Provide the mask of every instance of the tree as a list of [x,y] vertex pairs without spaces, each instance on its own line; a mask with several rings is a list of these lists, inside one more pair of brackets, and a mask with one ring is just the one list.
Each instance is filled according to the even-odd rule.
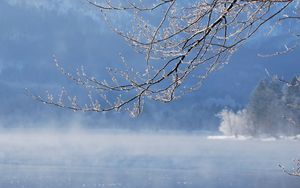
[[[246,108],[248,113],[249,119],[253,120],[251,124],[252,126],[252,135],[256,136],[265,134],[266,135],[271,135],[273,136],[279,134],[288,134],[287,130],[288,126],[282,126],[286,124],[281,115],[274,117],[274,114],[284,114],[285,112],[284,104],[281,100],[284,94],[282,91],[282,83],[276,80],[272,79],[266,79],[259,82],[257,86],[254,90],[250,99],[250,101]],[[292,134],[296,132],[295,130]]]
[[221,119],[221,124],[219,129],[223,134],[231,136],[236,135],[260,137],[263,136],[295,136],[300,134],[300,123],[299,119],[300,113],[300,85],[297,77],[294,77],[291,82],[285,81],[284,83],[280,81],[278,76],[272,76],[260,81],[253,91],[248,104],[244,108],[236,113],[226,109],[222,111],[219,115]]
[[[101,112],[124,109],[134,116],[140,115],[145,100],[152,100],[166,103],[178,98],[187,93],[199,88],[208,75],[226,65],[230,57],[236,50],[240,46],[251,37],[264,25],[276,16],[283,13],[288,6],[293,3],[293,0],[209,0],[186,1],[168,0],[146,1],[140,1],[136,0],[130,1],[109,0],[94,2],[87,0],[90,4],[99,9],[108,25],[112,30],[126,40],[131,47],[145,56],[145,63],[142,70],[137,70],[139,65],[131,65],[122,58],[124,65],[123,69],[110,68],[108,73],[112,76],[110,81],[100,80],[85,73],[84,69],[78,69],[75,75],[66,71],[55,57],[54,61],[57,67],[64,75],[77,84],[90,91],[88,104],[79,103],[76,96],[69,95],[64,89],[56,100],[51,93],[44,97],[29,94],[35,99],[44,103],[77,111],[86,111]],[[110,17],[111,14],[119,14],[128,18],[128,25],[116,25]]]
[[[292,80],[291,83],[287,82],[286,80],[280,79],[279,80],[287,85],[287,94],[285,98],[285,103],[287,108],[290,112],[286,117],[287,120],[294,126],[300,127],[300,116],[299,118],[300,110],[300,81],[299,76],[295,76]],[[300,159],[296,159],[295,161],[294,159],[294,166],[291,170],[287,170],[284,166],[280,165],[279,166],[283,171],[284,172],[291,176],[293,176],[300,177]]]
[[285,97],[285,101],[286,107],[290,113],[287,114],[286,117],[289,122],[295,126],[299,126],[300,124],[300,81],[299,77],[295,76],[291,82],[292,83],[287,83],[287,93]]

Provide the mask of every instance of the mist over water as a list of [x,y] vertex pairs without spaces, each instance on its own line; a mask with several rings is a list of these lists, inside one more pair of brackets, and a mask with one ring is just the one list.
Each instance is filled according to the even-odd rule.
[[[289,46],[290,38],[286,38],[286,26],[266,37],[266,30],[261,29],[254,38],[236,52],[228,65],[208,77],[199,91],[167,105],[147,102],[140,117],[134,120],[120,112],[88,114],[73,113],[38,103],[25,95],[24,87],[36,94],[44,96],[47,89],[57,97],[63,86],[71,96],[75,95],[84,103],[89,101],[88,93],[64,77],[53,65],[53,53],[67,71],[76,76],[76,69],[83,66],[87,74],[100,80],[111,79],[106,67],[125,70],[120,55],[137,70],[143,65],[144,57],[133,49],[129,48],[126,42],[112,32],[100,15],[99,10],[85,1],[63,0],[0,0],[0,87],[0,188],[193,188],[300,188],[300,178],[290,176],[282,172],[278,164],[284,165],[288,170],[293,167],[292,159],[300,159],[300,125],[300,112],[290,107],[300,105],[300,84],[295,87],[287,87],[269,80],[263,80],[254,88],[258,81],[265,77],[266,68],[293,83],[292,75],[299,75],[300,65],[297,61],[300,53],[300,48],[295,49],[287,55],[265,58],[256,55],[280,51],[285,43]],[[128,17],[113,16],[112,21],[123,27],[129,26]],[[218,127],[223,134],[193,131],[217,131]],[[135,131],[123,131],[119,129],[126,129]]]
[[153,187],[169,188],[180,187],[250,187],[271,187],[275,188],[286,187],[300,187],[300,178],[291,177],[283,173],[278,164],[289,166],[294,158],[300,157],[299,140],[285,139],[278,140],[240,139],[228,139],[218,136],[211,136],[200,134],[189,134],[174,132],[155,133],[153,132],[143,133],[119,131],[87,131],[78,129],[71,131],[52,131],[48,130],[40,131],[1,131],[0,136],[0,187],[11,188],[36,188],[40,187],[47,188],[59,187],[63,188],[76,187],[124,187],[128,188]]

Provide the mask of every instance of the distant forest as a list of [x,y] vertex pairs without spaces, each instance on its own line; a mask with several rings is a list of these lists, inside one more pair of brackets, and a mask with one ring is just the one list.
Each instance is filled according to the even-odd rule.
[[274,77],[265,79],[260,81],[254,90],[248,104],[244,109],[237,112],[236,113],[230,110],[226,109],[221,112],[219,116],[220,116],[222,120],[220,128],[220,131],[227,135],[238,135],[259,136],[263,135],[268,136],[275,136],[286,135],[290,136],[300,134],[300,81],[298,76],[294,77],[291,82],[287,82],[275,76]]

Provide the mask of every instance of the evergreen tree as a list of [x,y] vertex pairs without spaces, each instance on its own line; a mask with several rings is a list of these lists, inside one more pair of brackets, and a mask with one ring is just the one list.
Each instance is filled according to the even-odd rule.
[[265,79],[259,82],[259,83],[253,92],[249,103],[246,108],[250,119],[254,122],[250,125],[255,126],[250,130],[254,130],[253,135],[270,134],[274,135],[279,131],[280,127],[283,122],[283,117],[284,105],[281,99],[283,95],[282,88],[282,83],[278,81]]

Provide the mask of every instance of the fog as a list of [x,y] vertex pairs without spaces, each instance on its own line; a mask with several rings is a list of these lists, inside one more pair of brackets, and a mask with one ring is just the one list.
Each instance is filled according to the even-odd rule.
[[102,130],[86,130],[78,128],[66,131],[51,130],[47,129],[41,130],[2,130],[0,134],[0,187],[10,188],[61,187],[59,188],[78,187],[159,187],[163,188],[188,187],[269,187],[277,188],[282,187],[299,187],[300,179],[284,174],[277,164],[281,164],[291,168],[293,158],[300,157],[299,140],[287,139],[276,140],[272,139],[261,140],[257,139],[240,139],[200,133],[187,134],[178,132],[138,132]]
[[[53,64],[52,56],[54,53],[64,68],[72,73],[76,73],[76,68],[83,66],[88,74],[102,80],[109,77],[105,67],[122,68],[120,54],[124,55],[127,61],[136,67],[143,65],[144,57],[129,48],[125,41],[111,31],[99,14],[99,10],[92,6],[87,1],[61,0],[5,0],[0,2],[0,132],[0,188],[82,188],[111,187],[136,188],[218,188],[263,188],[300,187],[300,178],[289,176],[279,168],[278,163],[290,170],[293,166],[292,159],[300,159],[299,140],[299,128],[281,128],[286,125],[277,120],[283,115],[296,121],[300,116],[299,112],[282,111],[274,106],[285,102],[286,96],[276,100],[254,100],[250,96],[258,81],[266,76],[265,69],[281,76],[286,79],[290,79],[295,75],[299,75],[300,66],[299,61],[300,47],[286,55],[267,58],[260,58],[257,53],[266,54],[281,50],[290,38],[286,38],[286,27],[267,36],[263,28],[249,43],[239,49],[223,69],[212,74],[207,79],[200,90],[170,104],[146,103],[142,115],[134,120],[125,113],[117,112],[99,114],[77,113],[44,105],[33,100],[25,94],[25,87],[35,94],[44,96],[46,89],[56,95],[64,87],[71,93],[81,98],[85,102],[88,91],[83,90],[59,73]],[[250,106],[248,101],[258,101],[266,113],[270,109],[279,110],[259,118],[260,112]],[[119,21],[122,27],[127,24],[127,18],[112,14],[114,22]],[[258,90],[261,96],[265,96],[263,90]],[[262,105],[266,101],[274,105]],[[293,137],[282,137],[283,132],[287,135]],[[280,126],[274,127],[273,121]],[[223,135],[218,133],[218,127]],[[215,115],[221,112],[220,117]]]

